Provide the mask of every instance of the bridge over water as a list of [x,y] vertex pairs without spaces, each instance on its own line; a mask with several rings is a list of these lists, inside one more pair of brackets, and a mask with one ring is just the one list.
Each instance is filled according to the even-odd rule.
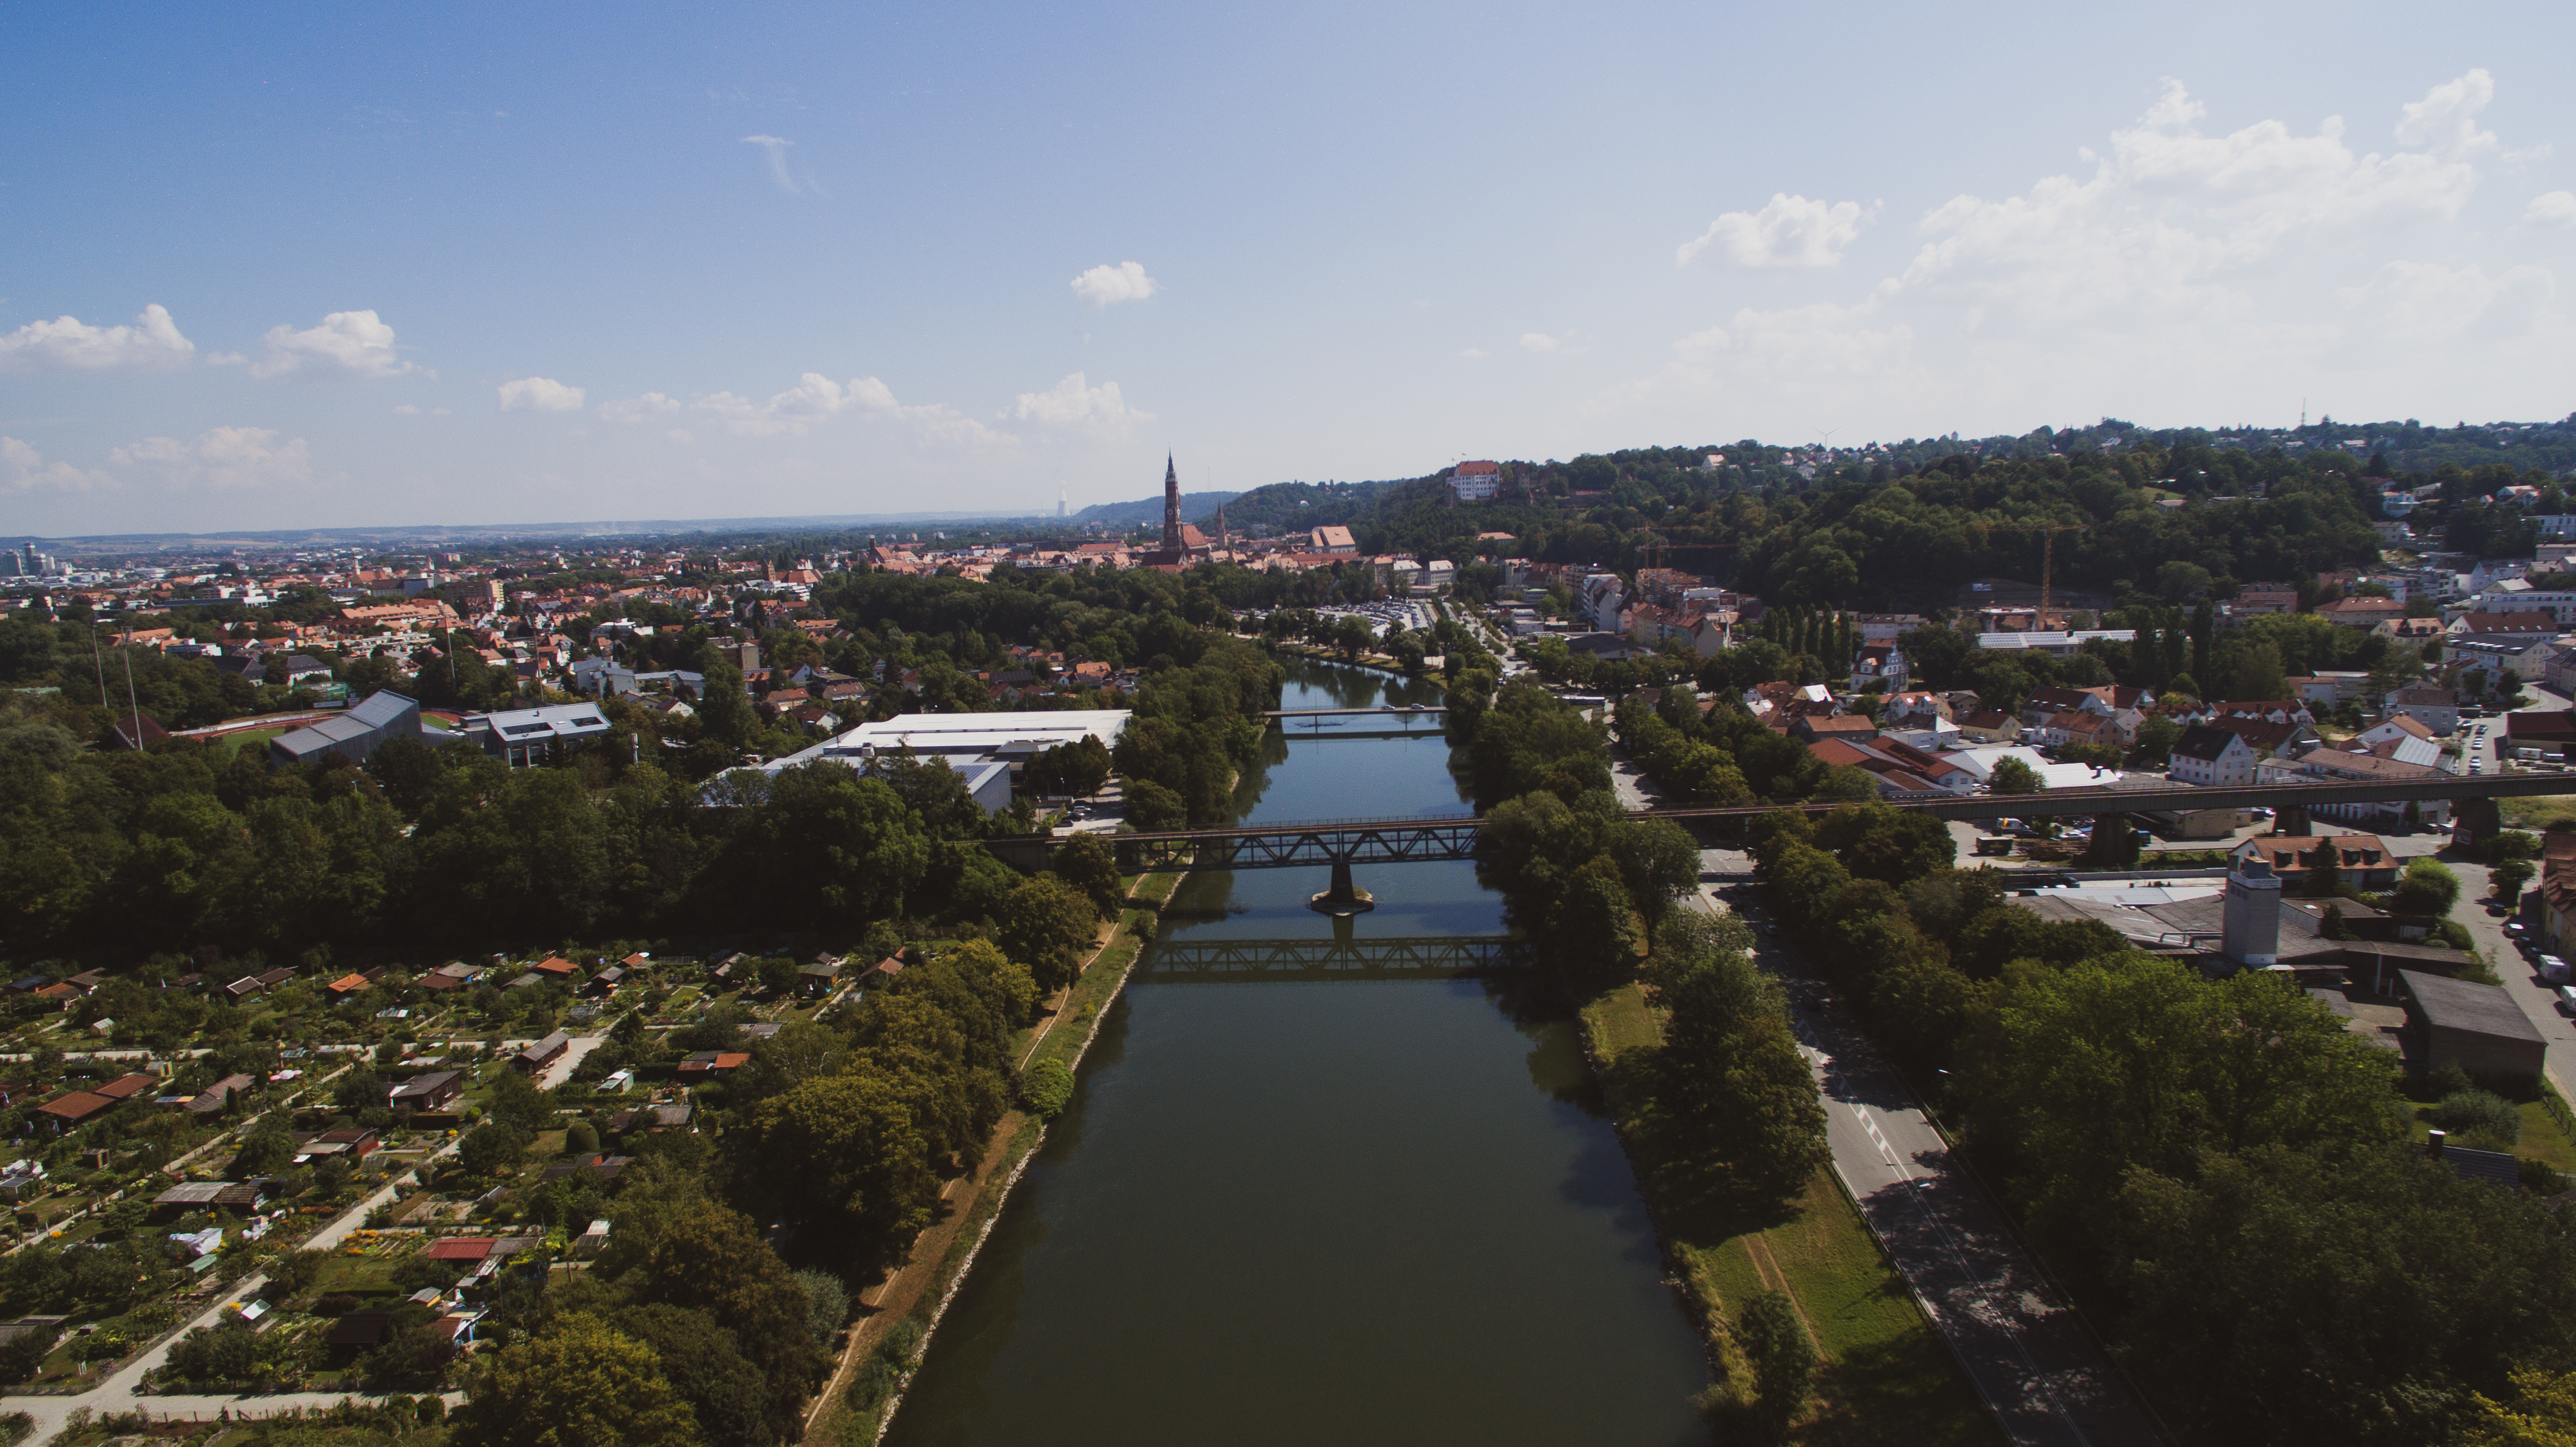
[[1438,936],[1425,937],[1239,940],[1182,938],[1157,942],[1142,967],[1143,974],[1159,980],[1213,982],[1300,979],[1442,978],[1485,974],[1512,968],[1507,936]]
[[[2054,790],[2028,795],[1972,795],[1888,800],[1890,808],[1951,820],[2111,815],[2221,808],[2274,808],[2291,821],[2313,810],[2342,806],[2441,800],[2482,806],[2489,811],[2497,798],[2576,794],[2576,774],[2520,773],[2384,783],[2329,782],[2223,787],[2173,786]],[[1471,860],[1485,820],[1478,816],[1325,820],[1112,835],[1123,868],[1134,870],[1331,867],[1334,898],[1352,898],[1349,871],[1353,866]],[[1821,803],[1670,808],[1631,812],[1625,817],[1668,819],[1696,830],[1735,833],[1759,815],[1782,810],[1818,815],[1841,805]],[[1057,841],[1051,837],[990,840],[993,850],[1025,868],[1041,868]]]

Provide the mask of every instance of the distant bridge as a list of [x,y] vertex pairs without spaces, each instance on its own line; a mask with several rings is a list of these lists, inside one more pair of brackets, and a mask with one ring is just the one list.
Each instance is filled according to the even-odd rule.
[[1149,978],[1168,980],[1264,982],[1287,979],[1441,978],[1490,973],[1514,967],[1505,936],[1356,939],[1160,940],[1150,950],[1141,971]]
[[1388,706],[1263,711],[1255,716],[1271,719],[1286,719],[1363,716],[1443,715],[1447,710],[1445,705],[1401,705]]
[[[2484,802],[2506,797],[2576,794],[2576,772],[2444,777],[2402,782],[2319,782],[2231,787],[2070,788],[2025,795],[1976,795],[1888,800],[1889,807],[1949,821],[2265,807],[2296,813],[2335,806],[2426,801]],[[1478,817],[1327,820],[1108,835],[1125,870],[1290,868],[1332,866],[1340,890],[1351,866],[1470,860],[1485,819]],[[1667,808],[1631,812],[1625,817],[1668,819],[1685,826],[1734,832],[1759,815],[1779,811],[1821,814],[1841,806],[1833,801],[1794,804]],[[1060,839],[1042,836],[990,840],[993,851],[1023,868],[1039,869]]]

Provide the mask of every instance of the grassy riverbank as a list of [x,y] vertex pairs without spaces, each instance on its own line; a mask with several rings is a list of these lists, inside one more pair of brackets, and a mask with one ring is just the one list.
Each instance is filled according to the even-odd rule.
[[[1013,1183],[1045,1136],[1043,1121],[1015,1109],[998,1123],[977,1171],[946,1218],[923,1233],[911,1261],[879,1290],[863,1294],[862,1301],[875,1310],[854,1327],[841,1366],[808,1423],[805,1444],[873,1444],[880,1437],[898,1400],[890,1389],[862,1408],[850,1401],[851,1385],[873,1381],[892,1389],[911,1372],[946,1301],[957,1291]],[[1157,910],[1180,884],[1183,872],[1148,874],[1130,881],[1130,907],[1051,1012],[1022,1036],[1017,1053],[1023,1073],[1048,1059],[1076,1066],[1143,949]]]
[[1654,1184],[1662,1147],[1650,1126],[1652,1095],[1644,1063],[1660,1040],[1660,1028],[1639,987],[1631,984],[1594,999],[1581,1013],[1589,1050],[1666,1244],[1679,1263],[1718,1360],[1732,1367],[1738,1357],[1727,1337],[1734,1312],[1756,1292],[1775,1288],[1790,1296],[1820,1353],[1815,1404],[1788,1433],[1788,1441],[1806,1444],[1874,1443],[1987,1444],[1997,1440],[1997,1430],[1829,1170],[1817,1172],[1801,1200],[1774,1218],[1757,1220],[1707,1204],[1669,1200]]

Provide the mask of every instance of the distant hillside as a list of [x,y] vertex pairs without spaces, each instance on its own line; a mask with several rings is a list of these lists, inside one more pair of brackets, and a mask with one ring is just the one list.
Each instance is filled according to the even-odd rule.
[[[1110,526],[1129,526],[1161,522],[1165,500],[1160,494],[1136,501],[1093,505],[1072,514],[1071,521],[1076,524],[1099,523]],[[1212,517],[1218,506],[1228,505],[1241,494],[1233,492],[1183,492],[1181,499],[1183,517],[1194,522],[1203,515]]]
[[[1286,482],[1260,487],[1227,502],[1227,524],[1234,530],[1258,529],[1272,534],[1327,525],[1348,524],[1375,505],[1389,489],[1401,485],[1389,482],[1331,483]],[[1184,510],[1191,521],[1207,528],[1214,514],[1212,506],[1202,515]]]

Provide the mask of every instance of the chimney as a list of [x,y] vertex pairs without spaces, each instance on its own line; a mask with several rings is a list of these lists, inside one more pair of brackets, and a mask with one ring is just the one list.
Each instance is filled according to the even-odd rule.
[[2224,892],[2223,956],[2235,965],[2247,968],[2270,967],[2278,962],[2282,883],[2256,847],[2240,852],[2231,869]]
[[2443,1154],[2446,1146],[2447,1132],[2441,1129],[2433,1129],[2428,1132],[2426,1144],[2426,1154],[2437,1157]]

